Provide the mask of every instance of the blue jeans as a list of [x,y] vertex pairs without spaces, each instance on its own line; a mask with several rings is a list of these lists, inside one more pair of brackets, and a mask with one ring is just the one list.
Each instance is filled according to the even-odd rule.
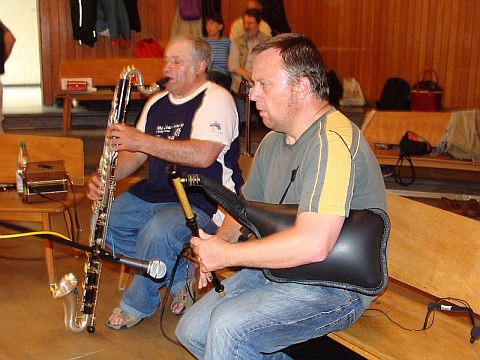
[[[157,309],[160,302],[159,289],[165,285],[169,285],[174,265],[185,243],[188,243],[192,235],[191,231],[186,225],[185,216],[179,203],[152,203],[146,202],[126,191],[118,197],[112,204],[107,235],[106,245],[115,253],[144,260],[162,260],[167,266],[167,275],[159,281],[154,280],[149,277],[135,274],[132,282],[123,295],[121,300],[120,307],[132,315],[142,318],[152,316]],[[187,274],[187,262],[183,257],[177,268],[175,277],[170,292],[173,294],[185,286],[187,279],[192,276]],[[197,207],[192,206],[192,210],[196,214],[199,227],[209,233],[216,233],[217,227],[210,217]]]
[[334,288],[286,283],[277,283],[267,280],[260,270],[244,269],[224,281],[225,297],[221,299],[216,292],[210,291],[183,315],[176,329],[176,337],[196,358],[212,360],[239,359],[291,359],[280,350],[288,346],[325,335],[333,331],[339,331],[352,325],[365,310],[359,294]]

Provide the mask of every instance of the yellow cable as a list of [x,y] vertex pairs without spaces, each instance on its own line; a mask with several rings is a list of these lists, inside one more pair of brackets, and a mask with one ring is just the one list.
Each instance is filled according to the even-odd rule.
[[54,235],[69,241],[73,240],[59,233],[48,231],[38,231],[36,232],[30,232],[15,234],[4,235],[0,235],[0,239],[14,238],[30,236],[43,235]]

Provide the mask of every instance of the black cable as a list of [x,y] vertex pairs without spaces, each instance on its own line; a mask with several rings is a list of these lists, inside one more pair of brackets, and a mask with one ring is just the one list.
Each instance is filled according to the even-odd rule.
[[[68,212],[70,227],[70,231],[67,226],[67,231],[74,242],[79,243],[79,237],[81,231],[82,231],[78,216],[77,208],[76,203],[76,195],[73,183],[67,173],[67,179],[70,186],[72,192],[73,198],[74,218],[72,215],[70,209],[65,202],[58,200],[46,195],[40,191],[34,190],[34,193],[39,196],[50,201],[58,202],[64,206],[64,211]],[[65,219],[66,225],[68,220]],[[74,223],[74,219],[75,221],[75,226]],[[68,197],[68,191],[67,194]]]
[[[425,331],[429,329],[433,326],[435,318],[435,314],[436,310],[433,305],[438,305],[445,301],[452,302],[460,303],[467,313],[468,312],[471,318],[473,329],[472,328],[470,343],[472,343],[480,337],[480,330],[476,327],[475,322],[475,318],[473,309],[470,306],[467,301],[461,299],[449,297],[439,299],[437,302],[429,304],[427,311],[424,322],[423,327],[418,329],[414,329],[408,328],[402,325],[391,318],[387,313],[393,309],[395,305],[392,305],[388,310],[384,311],[377,309],[371,308],[366,310],[365,312],[370,311],[376,311],[381,313],[374,316],[362,315],[365,317],[373,317],[384,316],[391,322],[400,328],[407,331],[414,332]],[[431,321],[429,324],[430,315],[432,315]]]
[[[165,338],[169,341],[176,345],[183,346],[179,342],[169,337],[166,333],[163,326],[163,319],[166,305],[168,297],[172,298],[170,291],[173,284],[173,281],[175,277],[177,268],[181,259],[185,257],[186,252],[189,250],[189,246],[185,246],[182,250],[177,256],[177,258],[173,268],[169,283],[166,289],[166,294],[161,306],[160,310],[159,323],[160,329]],[[186,287],[190,297],[194,300],[194,296],[192,293],[193,289],[190,289],[187,281]]]
[[404,326],[392,319],[387,313],[391,311],[394,307],[396,305],[392,305],[388,310],[384,311],[383,311],[379,309],[375,309],[369,308],[371,309],[366,309],[366,311],[376,311],[381,313],[378,315],[373,316],[363,315],[363,316],[367,318],[370,317],[375,317],[384,316],[391,322],[400,328],[407,331],[412,332],[417,332],[426,330],[432,326],[433,324],[433,320],[432,323],[426,328],[412,329]]

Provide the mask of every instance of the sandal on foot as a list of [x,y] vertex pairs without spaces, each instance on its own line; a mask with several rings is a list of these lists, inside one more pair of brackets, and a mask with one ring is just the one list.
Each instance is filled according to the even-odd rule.
[[[170,308],[173,313],[177,315],[182,315],[192,306],[195,301],[195,294],[194,287],[196,280],[195,275],[186,285],[174,294],[171,303]],[[178,303],[183,304],[184,308],[177,314],[173,312],[173,306]]]
[[128,313],[124,310],[119,307],[118,307],[113,310],[112,315],[115,314],[120,316],[123,320],[124,321],[120,324],[116,325],[111,324],[108,319],[106,322],[106,326],[112,329],[117,330],[124,330],[132,327],[140,323],[143,319],[144,318],[137,317]]

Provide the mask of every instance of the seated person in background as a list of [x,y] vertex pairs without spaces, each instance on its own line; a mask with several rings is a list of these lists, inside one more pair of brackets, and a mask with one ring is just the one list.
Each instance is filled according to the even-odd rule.
[[[243,20],[243,16],[233,21],[231,27],[229,35],[231,41],[233,41],[244,34]],[[261,13],[263,8],[260,0],[250,0],[246,2],[245,10],[252,9],[258,9]],[[272,31],[268,23],[267,23],[262,19],[259,24],[259,31],[260,31],[267,35],[272,36]]]
[[223,37],[224,23],[222,16],[218,13],[214,13],[206,16],[206,30],[207,36],[203,39],[212,47],[213,61],[212,69],[208,72],[209,80],[210,80],[224,87],[228,90],[230,90],[231,82],[231,75],[228,73],[227,64],[231,43],[229,37]]
[[232,92],[237,95],[234,97],[239,115],[240,122],[246,122],[246,106],[244,94],[242,93],[243,89],[241,85],[243,79],[251,80],[251,75],[252,65],[255,55],[251,50],[257,45],[263,43],[272,36],[263,33],[259,29],[259,25],[261,21],[261,12],[257,9],[247,9],[243,15],[243,22],[244,34],[232,41],[228,63],[229,70],[232,72]]
[[[123,295],[120,304],[106,322],[107,327],[117,330],[129,328],[155,313],[160,301],[159,289],[170,282],[177,256],[191,237],[191,231],[186,225],[184,213],[165,170],[170,164],[178,164],[182,171],[202,174],[216,179],[232,190],[237,191],[242,182],[238,161],[240,150],[237,112],[231,95],[224,88],[207,80],[207,70],[212,64],[211,47],[201,38],[186,36],[172,39],[165,51],[164,75],[170,79],[166,84],[166,91],[155,94],[149,98],[135,128],[119,123],[110,125],[107,130],[108,145],[118,151],[118,164],[115,170],[116,181],[129,177],[148,159],[149,177],[140,181],[115,199],[111,208],[106,244],[114,253],[145,260],[158,259],[166,263],[167,275],[158,281],[136,274]],[[214,232],[224,219],[216,204],[207,198],[202,192],[190,191],[188,197],[199,225]],[[193,278],[193,274],[187,272],[187,260],[181,259],[170,291],[173,295],[171,311],[180,315],[193,301],[184,286]],[[95,173],[88,183],[87,197],[91,200],[99,200],[105,188]]]
[[[347,328],[359,318],[374,298],[355,292],[333,287],[285,282],[274,282],[267,279],[262,272],[263,268],[287,268],[323,261],[327,257],[337,241],[345,219],[353,209],[378,208],[386,210],[386,191],[378,162],[358,127],[328,103],[329,90],[321,55],[311,40],[300,34],[284,34],[268,40],[253,50],[257,55],[253,64],[253,87],[251,96],[265,125],[273,130],[265,136],[255,155],[249,176],[241,193],[248,200],[277,204],[285,195],[284,204],[299,204],[295,226],[260,239],[238,242],[241,225],[228,215],[215,236],[200,232],[200,238],[193,237],[190,242],[200,263],[201,276],[199,286],[203,287],[210,281],[209,272],[228,267],[245,267],[224,281],[225,295],[222,299],[216,292],[209,291],[181,318],[176,330],[177,339],[198,359],[289,359],[281,350],[291,345]],[[296,177],[292,179],[292,172],[296,168]]]

